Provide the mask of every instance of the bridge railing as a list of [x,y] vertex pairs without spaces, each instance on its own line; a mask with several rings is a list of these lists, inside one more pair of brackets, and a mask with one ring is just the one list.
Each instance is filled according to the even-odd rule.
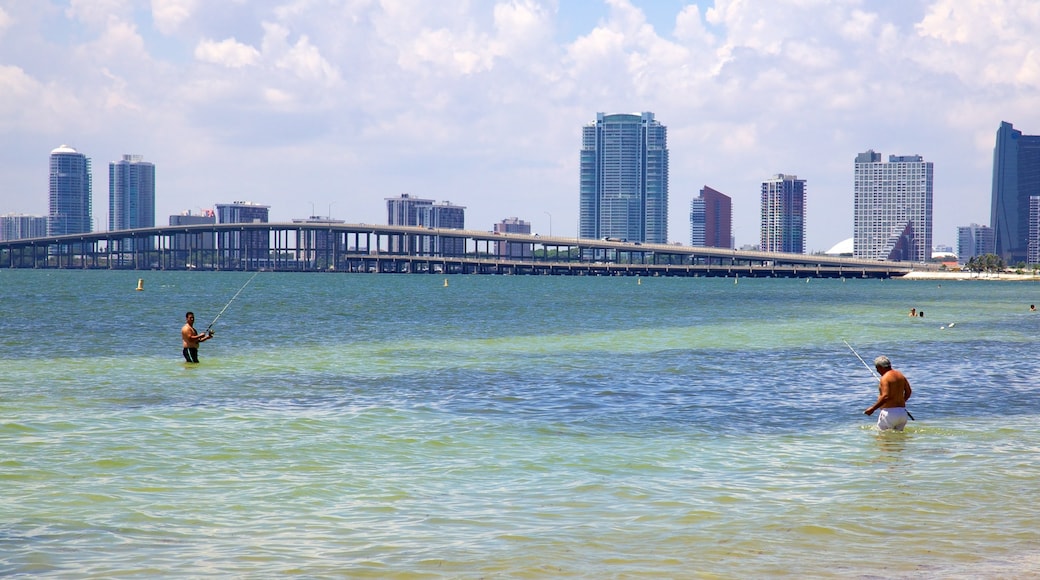
[[481,231],[381,225],[301,222],[297,223],[203,224],[88,233],[0,242],[0,268],[61,268],[252,270],[319,271],[451,271],[466,263],[484,264],[468,270],[487,271],[521,270],[598,272],[608,266],[625,267],[623,271],[652,270],[660,274],[682,269],[692,274],[720,271],[722,267],[755,268],[756,272],[824,271],[829,272],[855,271],[875,276],[899,276],[913,269],[935,269],[934,265],[874,261],[824,255],[789,254],[689,246],[540,236],[536,234],[505,234]]

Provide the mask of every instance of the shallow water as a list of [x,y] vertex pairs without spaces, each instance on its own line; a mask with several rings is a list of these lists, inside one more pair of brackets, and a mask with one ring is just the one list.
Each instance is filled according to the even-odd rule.
[[[0,376],[0,574],[91,577],[328,575],[381,578],[735,578],[771,576],[848,577],[1017,577],[1040,573],[1038,426],[1036,335],[1040,287],[1032,282],[591,278],[260,273],[227,308],[194,367],[182,361],[178,334],[185,310],[194,310],[203,329],[250,277],[249,273],[0,270]],[[886,353],[914,384],[910,409],[916,418],[904,433],[877,433],[862,412],[876,397],[876,382],[842,340],[867,359]],[[925,311],[926,319],[907,317],[911,306]]]

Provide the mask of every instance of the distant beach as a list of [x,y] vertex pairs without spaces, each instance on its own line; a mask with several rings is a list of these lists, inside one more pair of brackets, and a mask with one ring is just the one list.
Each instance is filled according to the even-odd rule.
[[907,274],[898,278],[906,280],[961,280],[1002,281],[1040,281],[1040,276],[1035,275],[1031,272],[1021,274],[1008,272],[1000,273],[983,273],[960,271],[912,271]]

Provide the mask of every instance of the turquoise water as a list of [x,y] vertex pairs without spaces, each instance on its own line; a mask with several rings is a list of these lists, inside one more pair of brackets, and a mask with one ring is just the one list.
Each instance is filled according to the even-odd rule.
[[[1040,574],[1040,498],[1038,370],[1035,354],[1040,286],[1030,282],[592,278],[260,273],[213,326],[217,337],[201,346],[199,366],[182,363],[179,334],[185,310],[194,310],[203,329],[250,277],[249,273],[0,270],[0,574],[69,577],[237,576],[242,577],[478,578],[1017,577]],[[914,384],[910,409],[917,419],[904,433],[877,433],[862,412],[876,397],[876,381],[841,340],[845,339],[866,359],[886,353]],[[907,317],[910,307],[925,311],[925,319]]]

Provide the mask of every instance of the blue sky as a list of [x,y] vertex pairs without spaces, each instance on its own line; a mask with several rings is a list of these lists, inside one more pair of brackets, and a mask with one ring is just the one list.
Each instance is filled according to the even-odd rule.
[[857,153],[872,149],[886,155],[919,154],[935,164],[934,240],[954,245],[957,226],[988,222],[994,137],[1001,120],[1029,134],[1040,134],[1040,44],[1040,2],[1029,0],[582,0],[65,0],[0,0],[0,173],[0,213],[47,213],[47,160],[50,149],[68,143],[93,159],[95,215],[103,226],[107,220],[107,164],[130,152],[157,165],[157,223],[173,214],[242,199],[270,205],[274,221],[327,213],[350,222],[383,223],[386,198],[408,193],[467,206],[467,228],[482,229],[513,215],[531,222],[535,232],[575,235],[577,219],[578,154],[582,126],[598,113],[652,111],[668,129],[671,160],[669,240],[689,242],[688,203],[705,184],[733,197],[737,245],[758,243],[759,183],[777,173],[795,174],[808,181],[807,247],[821,251],[852,235],[852,163]]

